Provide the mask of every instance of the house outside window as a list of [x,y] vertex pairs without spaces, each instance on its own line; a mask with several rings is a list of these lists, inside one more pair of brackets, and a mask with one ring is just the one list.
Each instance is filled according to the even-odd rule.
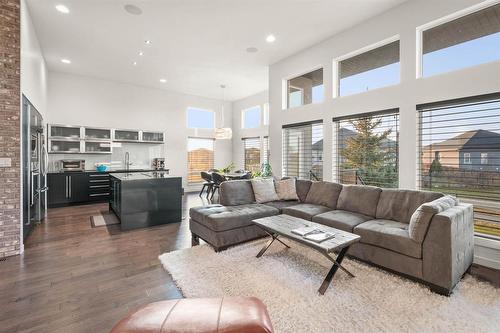
[[201,177],[201,171],[207,171],[214,168],[214,140],[206,138],[194,138],[190,137],[188,140],[188,183],[198,183],[204,181]]
[[201,109],[199,108],[189,107],[187,110],[187,128],[201,128],[208,129],[215,128],[215,113],[210,110]]
[[481,160],[481,164],[484,165],[488,164],[488,153],[482,152],[480,156]]
[[291,108],[309,104],[322,102],[324,97],[323,74],[323,68],[321,68],[291,79],[287,80],[287,108]]
[[441,155],[439,151],[436,151],[435,154],[435,160],[439,161],[440,163],[441,161]]
[[500,14],[500,3],[486,8],[438,25],[423,30],[421,35],[422,43],[421,68],[423,77],[449,72],[481,64],[500,60]]
[[366,91],[397,84],[400,82],[400,42],[397,40],[353,56],[348,56],[348,58],[341,58],[337,60],[338,68],[337,90],[333,95],[344,96],[365,92]]
[[[475,221],[475,233],[500,236],[500,225],[498,218],[500,211],[498,204],[500,200],[500,126],[500,93],[451,100],[416,106],[419,113],[419,187],[424,190],[436,191],[458,197],[465,202],[470,202],[474,204]],[[442,160],[437,164],[434,159],[437,150]]]

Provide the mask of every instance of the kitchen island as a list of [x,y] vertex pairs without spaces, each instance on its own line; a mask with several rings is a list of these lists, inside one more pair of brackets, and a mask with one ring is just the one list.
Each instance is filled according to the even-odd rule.
[[110,199],[109,206],[111,211],[113,211],[120,221],[122,230],[128,230],[153,226],[168,223],[181,222],[182,218],[182,177],[170,176],[166,171],[155,171],[153,172],[119,173],[114,173],[110,174]]

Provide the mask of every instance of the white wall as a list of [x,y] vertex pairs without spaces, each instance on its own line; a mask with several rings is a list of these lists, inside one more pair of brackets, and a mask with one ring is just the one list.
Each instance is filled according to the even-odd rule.
[[[182,176],[186,187],[187,171],[187,140],[188,136],[213,137],[213,130],[196,130],[187,128],[186,110],[189,106],[212,110],[216,112],[216,123],[220,124],[221,101],[155,89],[79,76],[74,75],[50,72],[49,78],[47,123],[131,129],[139,129],[165,132],[165,147],[166,167],[171,169],[171,174]],[[230,163],[232,156],[232,140],[217,140],[215,148],[215,167],[221,167]],[[225,123],[232,124],[231,103],[225,102]],[[188,191],[196,188],[187,188]]]
[[[271,164],[276,175],[281,171],[281,125],[319,119],[324,119],[324,180],[332,180],[332,117],[382,110],[396,107],[400,109],[400,149],[399,182],[401,188],[415,188],[417,171],[417,119],[416,108],[417,104],[496,92],[500,91],[500,61],[427,78],[416,79],[416,28],[430,22],[481,2],[477,0],[438,0],[434,1],[422,0],[413,0],[403,4],[370,20],[336,35],[323,42],[270,66],[269,80]],[[399,85],[379,89],[359,94],[337,98],[332,97],[333,85],[332,64],[334,59],[396,35],[400,35],[401,81]],[[308,105],[287,110],[282,110],[282,86],[283,80],[319,67],[323,65],[324,73],[325,99],[323,103]]]
[[[263,149],[262,138],[269,135],[269,126],[264,124],[264,105],[268,103],[269,99],[268,91],[264,91],[259,93],[233,102],[232,106],[233,112],[233,120],[232,124],[233,132],[233,148],[232,152],[233,156],[233,161],[235,165],[236,169],[244,169],[244,154],[242,138],[261,137],[261,159]],[[257,128],[247,129],[242,128],[242,111],[249,108],[250,108],[256,106],[261,106],[261,126]]]
[[22,0],[21,3],[21,91],[44,117],[47,109],[47,67],[40,46],[26,3]]

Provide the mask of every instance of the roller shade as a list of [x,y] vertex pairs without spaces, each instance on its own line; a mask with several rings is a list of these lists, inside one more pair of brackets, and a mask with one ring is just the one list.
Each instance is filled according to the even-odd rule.
[[300,179],[322,180],[323,176],[323,125],[321,121],[307,123],[295,124],[283,126],[282,133],[283,151],[282,160],[283,176],[292,177],[296,177]]
[[245,170],[253,172],[260,170],[260,137],[255,137],[251,138],[242,138],[244,150],[244,161],[243,165]]
[[270,162],[270,158],[269,141],[269,137],[267,136],[266,135],[263,139],[263,163],[268,163]]

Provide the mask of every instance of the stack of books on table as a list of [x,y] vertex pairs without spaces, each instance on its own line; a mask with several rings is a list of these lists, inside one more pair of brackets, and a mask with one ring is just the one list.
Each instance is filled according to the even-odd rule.
[[307,226],[295,229],[294,229],[290,232],[301,236],[305,239],[320,243],[326,240],[333,238],[335,234],[331,232],[327,232],[316,227],[310,226]]

